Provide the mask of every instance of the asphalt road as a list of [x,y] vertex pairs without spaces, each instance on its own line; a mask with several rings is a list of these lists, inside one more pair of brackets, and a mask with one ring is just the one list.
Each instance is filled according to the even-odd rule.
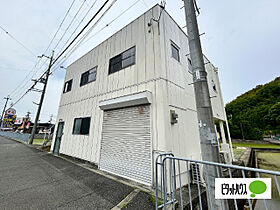
[[78,209],[110,209],[116,205],[134,189],[130,187],[95,173],[77,165],[47,153],[43,152],[6,138],[0,136],[0,209]]

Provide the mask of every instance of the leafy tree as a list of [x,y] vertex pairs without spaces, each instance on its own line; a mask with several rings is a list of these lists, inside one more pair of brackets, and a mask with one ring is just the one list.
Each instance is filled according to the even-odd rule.
[[242,129],[245,139],[262,139],[264,135],[268,135],[271,131],[275,134],[280,133],[280,77],[278,77],[273,81],[264,85],[259,85],[247,92],[239,96],[234,100],[226,105],[226,110],[230,128],[231,134],[233,138],[242,138]]

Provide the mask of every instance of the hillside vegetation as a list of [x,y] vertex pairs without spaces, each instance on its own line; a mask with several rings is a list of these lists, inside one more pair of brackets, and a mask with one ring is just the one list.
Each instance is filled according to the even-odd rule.
[[272,134],[274,135],[280,133],[280,77],[278,77],[274,80],[264,85],[260,85],[236,98],[236,99],[226,105],[226,110],[230,128],[231,136],[234,138],[242,138],[242,128],[244,135],[245,139],[262,139],[264,136]]

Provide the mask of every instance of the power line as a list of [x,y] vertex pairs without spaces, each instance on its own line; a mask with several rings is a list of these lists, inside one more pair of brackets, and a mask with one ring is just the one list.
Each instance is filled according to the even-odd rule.
[[14,90],[9,94],[12,95],[16,92],[18,88],[22,87],[22,83],[26,80],[31,73],[37,66],[39,62],[40,61],[37,61],[34,66],[22,81],[22,82],[18,84]]
[[35,53],[31,52],[33,51],[31,50],[27,47],[21,42],[18,40],[6,30],[1,26],[0,27],[8,36],[9,36],[19,44],[26,50],[31,54],[36,57]]
[[[76,36],[71,42],[59,55],[51,64],[52,67],[57,61],[65,52],[75,41],[89,25],[102,10],[106,5],[109,1],[110,0],[108,0],[104,2],[104,3],[94,15],[83,28]],[[24,96],[34,88],[39,81],[41,79],[42,79],[45,74],[48,73],[48,70],[43,73],[43,74],[39,79],[35,81],[33,85],[15,102],[11,107],[18,103]],[[113,3],[114,3],[118,0],[114,0]],[[108,7],[111,8],[112,4]],[[104,12],[106,13],[108,9]]]
[[[30,81],[26,78],[29,78],[29,75],[34,71],[41,60],[41,57],[40,59],[31,70],[20,84],[12,91],[10,95],[14,94],[19,88],[19,91],[17,95],[21,95],[19,94],[24,93],[20,90],[27,88],[26,87]],[[73,21],[79,12],[85,2],[85,0],[83,0],[83,2],[79,9],[76,13],[70,24],[68,26],[65,32],[61,37],[61,38],[58,42],[54,49],[55,50],[58,45],[63,38],[66,33],[66,32],[70,27]],[[71,4],[60,25],[59,27],[60,29],[62,25],[70,11],[75,1],[75,0],[71,3]],[[37,68],[37,70],[32,74],[31,78],[35,76],[40,69],[45,65],[47,60],[45,60],[41,66]],[[49,45],[45,51],[46,53],[47,51],[51,45],[57,33],[56,32]],[[58,28],[57,32],[59,31],[59,29]],[[69,40],[68,38],[67,42]],[[23,82],[26,81],[25,83]],[[21,84],[24,83],[23,85]]]
[[36,80],[35,80],[33,85],[26,91],[25,92],[17,101],[10,106],[10,108],[14,106],[20,101],[24,98],[24,96],[28,94],[28,93],[34,89],[37,84],[38,83],[42,80],[45,75],[47,71],[46,71]]
[[[103,4],[99,9],[88,22],[82,29],[75,37],[70,43],[56,58],[53,63],[57,62],[57,61],[67,50],[75,41],[83,32],[95,18],[101,11],[106,5],[109,1],[110,0],[106,0]],[[114,3],[118,0],[114,0],[113,3]],[[108,7],[111,8],[112,4]],[[105,13],[107,11],[106,9]]]
[[[57,31],[53,37],[50,43],[47,48],[43,54],[46,54],[47,51],[50,47],[57,34],[59,30],[62,26],[65,20],[68,15],[70,16],[69,13],[74,4],[76,0],[73,0],[63,19],[59,26],[58,30]],[[55,50],[63,38],[70,27],[73,21],[78,14],[80,10],[83,6],[86,1],[87,0],[82,0],[83,2],[79,9],[76,13],[71,22],[68,26],[66,30],[59,40],[56,45],[53,49],[54,50]],[[37,69],[31,77],[31,78],[35,76],[40,69],[45,65],[46,65],[47,60],[45,60],[41,66]],[[22,87],[25,88],[29,81],[27,81],[27,83]]]
[[142,0],[138,0],[135,2],[125,10],[112,20],[108,23],[102,28],[94,34],[91,36],[85,41],[80,45],[82,45],[95,36],[110,25],[119,18],[125,13],[138,3],[138,2]]
[[59,44],[65,35],[66,33],[69,29],[76,17],[82,8],[86,1],[87,0],[84,0],[80,7],[79,8],[74,16],[66,29],[60,39],[55,46],[54,49],[56,49],[56,48]]
[[142,0],[138,0],[135,2],[121,13],[109,22],[102,28],[86,40],[83,42],[75,43],[77,44],[73,46],[67,54],[62,58],[66,59],[62,61],[55,66],[53,71],[51,72],[55,72],[65,61],[66,63],[66,61],[76,49],[85,43],[98,34],[106,28],[110,26],[110,25],[124,14],[134,6],[140,1]]
[[[40,58],[35,64],[33,68],[31,70],[22,81],[22,82],[9,94],[14,96],[22,92],[22,90],[26,88],[27,85],[28,87],[28,83],[31,81],[28,79],[30,74],[34,71],[34,70],[36,71],[32,74],[30,78],[34,77],[37,73],[42,67],[42,66],[36,70],[34,69],[36,69],[37,65],[38,65],[42,58]],[[19,89],[18,93],[16,93],[18,89]],[[45,60],[44,65],[46,62]],[[25,81],[26,79],[26,83]]]
[[57,30],[50,42],[44,53],[45,54],[47,52],[56,36],[61,28],[64,22],[70,11],[76,0],[73,0],[64,17]]
[[90,11],[93,7],[97,1],[98,0],[95,0],[88,10],[84,16],[78,24],[75,29],[72,33],[68,39],[65,43],[63,47],[60,49],[63,49],[67,44],[74,34],[79,27],[82,23]]
[[149,8],[145,0],[142,0],[143,4],[145,5],[147,9]]
[[[37,65],[39,65],[40,62],[42,58],[42,56],[36,63],[34,66],[22,81],[10,94],[10,95],[14,94],[19,87],[20,89],[19,93],[23,92],[20,90],[25,88],[28,84],[30,82],[29,79],[28,80],[30,74],[36,69]],[[50,42],[48,46],[44,52],[43,54],[47,54],[46,53],[50,47],[58,32],[61,28],[72,7],[76,0],[73,0],[64,17],[58,28],[58,29],[53,37]],[[37,68],[37,70],[32,74],[31,78],[35,76],[40,69],[45,65],[47,60],[45,60],[41,66]],[[27,80],[27,82],[23,82]],[[24,85],[21,84],[24,83]]]

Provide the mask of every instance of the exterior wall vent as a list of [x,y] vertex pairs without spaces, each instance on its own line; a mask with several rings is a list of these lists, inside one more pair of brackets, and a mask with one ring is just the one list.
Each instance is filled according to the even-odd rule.
[[191,173],[192,183],[195,184],[196,184],[198,180],[199,183],[202,183],[201,176],[201,172],[200,168],[201,166],[200,164],[190,163]]

